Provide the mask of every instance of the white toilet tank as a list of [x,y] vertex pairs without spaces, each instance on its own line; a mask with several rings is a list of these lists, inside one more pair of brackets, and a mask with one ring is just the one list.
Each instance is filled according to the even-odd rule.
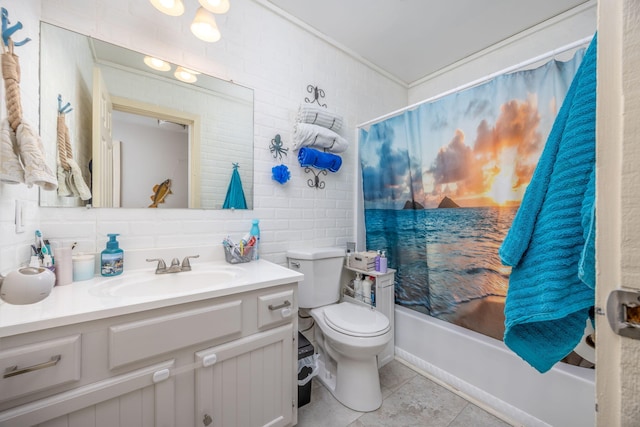
[[287,250],[288,268],[304,274],[304,280],[299,283],[298,304],[300,308],[314,308],[334,303],[340,300],[340,291],[341,285],[340,281],[345,254],[345,249],[337,248],[314,248],[310,249]]

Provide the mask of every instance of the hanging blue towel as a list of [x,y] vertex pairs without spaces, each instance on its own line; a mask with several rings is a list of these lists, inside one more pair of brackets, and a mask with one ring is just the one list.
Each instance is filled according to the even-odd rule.
[[223,205],[222,209],[247,209],[246,201],[242,185],[241,178],[238,171],[239,166],[238,163],[233,163],[233,170],[231,179]]
[[545,372],[572,351],[582,338],[589,310],[594,304],[595,260],[593,246],[595,231],[595,180],[596,36],[594,36],[571,85],[555,121],[536,169],[511,227],[499,251],[502,262],[512,267],[505,306],[505,344],[540,372]]
[[335,154],[322,152],[313,148],[305,147],[301,147],[298,153],[298,160],[301,167],[314,167],[318,169],[326,169],[332,172],[336,172],[340,169],[342,162],[341,157]]

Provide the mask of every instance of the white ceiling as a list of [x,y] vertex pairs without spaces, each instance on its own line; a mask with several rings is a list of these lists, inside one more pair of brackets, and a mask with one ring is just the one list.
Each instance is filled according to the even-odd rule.
[[434,72],[588,1],[584,0],[356,0],[265,0],[294,18],[322,33],[335,44],[373,64],[408,85]]

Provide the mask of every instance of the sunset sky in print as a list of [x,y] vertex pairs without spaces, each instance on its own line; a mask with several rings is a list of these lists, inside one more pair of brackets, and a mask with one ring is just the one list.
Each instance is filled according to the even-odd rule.
[[556,116],[583,54],[582,49],[568,62],[551,61],[538,68],[500,76],[484,84],[420,105],[414,109],[371,126],[368,130],[361,130],[359,151],[362,168],[365,209],[401,209],[407,200],[413,200],[428,208],[435,208],[446,195],[463,207],[500,206],[518,205],[530,180]]

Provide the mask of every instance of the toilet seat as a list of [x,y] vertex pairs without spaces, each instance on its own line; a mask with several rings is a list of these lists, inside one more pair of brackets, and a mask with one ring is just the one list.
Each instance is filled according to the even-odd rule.
[[389,331],[390,327],[389,319],[381,313],[366,307],[346,302],[329,306],[323,310],[323,316],[326,323],[331,329],[346,335],[357,337],[371,337],[383,335]]

